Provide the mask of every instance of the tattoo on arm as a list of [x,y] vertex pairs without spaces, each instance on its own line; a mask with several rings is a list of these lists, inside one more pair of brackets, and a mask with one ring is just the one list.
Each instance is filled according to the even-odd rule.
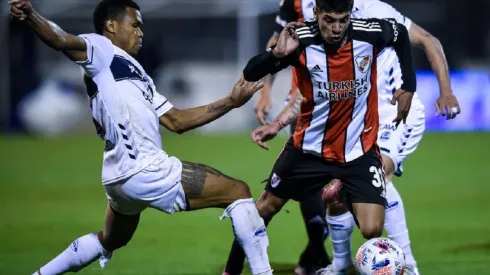
[[219,111],[224,111],[229,110],[229,106],[228,106],[225,104],[222,104],[218,105],[210,105],[208,108],[207,112],[210,113],[216,112]]
[[280,121],[285,124],[289,124],[293,122],[296,118],[297,119],[300,113],[301,102],[303,98],[301,94],[297,93],[294,102],[290,103],[286,110],[284,110],[282,114],[279,117]]

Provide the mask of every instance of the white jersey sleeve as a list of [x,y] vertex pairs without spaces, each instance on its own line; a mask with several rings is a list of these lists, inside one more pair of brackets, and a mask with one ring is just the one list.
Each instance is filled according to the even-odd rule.
[[152,105],[156,112],[158,117],[160,117],[170,110],[170,109],[174,107],[166,98],[166,97],[162,95],[157,91],[153,81],[150,77],[148,77],[151,87],[154,93],[153,94],[153,100]]
[[409,18],[404,16],[397,10],[393,6],[381,1],[375,0],[373,1],[369,1],[361,12],[363,18],[391,18],[395,19],[398,23],[402,24],[406,27],[409,32],[412,22]]
[[94,34],[83,34],[79,36],[84,39],[86,43],[87,49],[87,60],[82,62],[77,62],[84,70],[87,76],[94,77],[99,73],[107,68],[109,68],[113,59],[114,55],[114,47],[111,41],[107,38],[101,35],[92,33]]

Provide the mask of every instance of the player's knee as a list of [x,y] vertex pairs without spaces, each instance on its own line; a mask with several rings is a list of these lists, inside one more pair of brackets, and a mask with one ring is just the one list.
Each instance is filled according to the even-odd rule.
[[239,180],[235,180],[235,183],[233,184],[233,188],[230,189],[230,195],[232,202],[239,199],[245,199],[250,198],[252,197],[250,189],[248,185],[244,182]]
[[370,239],[374,238],[381,237],[383,230],[383,224],[380,222],[374,221],[366,224],[360,224],[360,231],[364,238],[366,239]]

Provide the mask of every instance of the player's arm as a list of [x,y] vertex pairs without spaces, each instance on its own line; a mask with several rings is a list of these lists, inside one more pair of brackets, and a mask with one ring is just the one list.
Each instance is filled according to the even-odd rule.
[[295,120],[297,119],[300,114],[300,108],[303,97],[299,89],[296,89],[296,91],[290,95],[292,96],[285,107],[276,118],[275,121],[278,126],[280,126],[279,130],[290,124]]
[[[280,8],[278,13],[275,19],[275,29],[266,46],[266,49],[270,48],[275,45],[276,45],[279,38],[279,34],[280,34],[282,30],[288,23],[293,22],[298,20],[298,15],[295,8],[295,0],[280,0]],[[275,79],[275,75],[270,75],[265,78],[264,86],[269,88],[269,89],[263,89],[262,92],[266,91],[270,93],[270,88],[272,85]]]
[[[287,23],[299,20],[298,19],[298,15],[295,8],[295,0],[280,0],[280,8],[278,13],[275,19],[275,28],[273,33],[266,45],[266,49],[270,48],[275,45],[276,45],[279,38],[280,33]],[[276,74],[269,74],[264,79],[264,88],[260,91],[259,96],[255,104],[254,109],[258,121],[262,124],[266,124],[268,122],[266,120],[270,109],[272,100],[271,96],[271,92],[272,86],[275,80]]]
[[252,140],[259,146],[264,149],[269,150],[269,148],[266,142],[274,138],[280,130],[288,125],[298,117],[300,113],[300,108],[301,102],[303,98],[298,88],[294,93],[293,93],[290,100],[285,108],[283,109],[274,122],[274,123],[263,125],[255,129],[251,134]]
[[68,57],[74,61],[83,61],[87,60],[86,47],[86,43],[84,39],[66,32],[57,25],[43,17],[33,9],[31,3],[27,0],[12,0],[9,2],[10,8],[10,13],[12,17],[26,22],[26,23],[38,36],[45,44],[54,49],[65,53]]
[[232,91],[228,96],[207,105],[186,109],[179,109],[172,107],[159,117],[159,123],[171,131],[180,134],[209,123],[219,118],[233,109],[240,107],[246,103],[251,98],[255,92],[263,87],[262,82],[249,82],[244,80],[243,75],[238,82],[234,86]]
[[250,59],[243,71],[243,74],[246,80],[251,81],[256,81],[270,74],[274,74],[284,69],[293,64],[294,61],[298,59],[298,54],[295,52],[289,55],[283,57],[278,55],[274,52],[276,46],[271,47],[265,52],[253,57],[254,58]]
[[[267,75],[264,79],[264,89],[261,90],[260,94],[263,95],[270,96],[270,91],[272,87],[272,85],[275,79],[275,74],[271,75]],[[272,48],[276,44],[279,37],[279,33],[278,31],[274,31],[266,46],[266,49]]]
[[412,22],[409,31],[410,38],[412,45],[416,46],[423,49],[436,76],[437,77],[440,89],[440,97],[436,105],[436,111],[439,115],[440,111],[444,115],[448,114],[447,118],[450,119],[454,118],[460,111],[458,100],[453,94],[450,82],[448,65],[443,48],[439,40],[431,34],[416,24]]
[[291,65],[297,65],[302,50],[300,47],[300,42],[299,37],[295,30],[298,27],[304,26],[304,23],[292,22],[287,24],[280,33],[277,44],[263,53],[255,56],[250,59],[243,71],[243,75],[247,81],[256,81],[269,74],[274,74]]
[[415,72],[412,61],[411,46],[407,28],[393,19],[352,19],[353,29],[353,34],[356,39],[367,41],[373,45],[378,52],[386,47],[393,47],[399,59],[403,83],[400,88],[395,92],[391,101],[393,105],[397,104],[397,116],[393,121],[397,127],[402,120],[405,124],[411,106],[411,102],[416,88],[416,81]]
[[408,92],[415,92],[416,88],[416,78],[415,71],[412,60],[411,44],[408,30],[404,25],[392,19],[385,20],[378,20],[381,24],[382,30],[378,42],[381,47],[392,46],[394,49],[399,59],[403,84],[401,85],[401,89]]
[[441,44],[439,40],[428,32],[423,29],[419,26],[412,22],[409,32],[410,40],[413,45],[422,48],[425,52],[432,67],[438,79],[441,89],[441,93],[452,93],[449,78],[449,72],[447,63],[443,49]]

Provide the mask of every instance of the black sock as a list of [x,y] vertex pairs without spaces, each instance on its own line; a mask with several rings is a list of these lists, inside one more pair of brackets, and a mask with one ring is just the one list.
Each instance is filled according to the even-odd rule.
[[241,274],[243,269],[244,263],[244,261],[246,257],[244,252],[241,246],[237,240],[235,239],[233,242],[231,250],[229,254],[229,255],[225,269],[225,271],[229,273],[234,275],[237,274]]
[[322,268],[328,266],[331,262],[324,245],[325,237],[325,233],[327,229],[325,204],[324,203],[321,196],[322,195],[321,190],[314,195],[307,197],[300,202],[301,210],[306,227],[308,238],[308,245],[301,255],[299,265],[306,268]]

